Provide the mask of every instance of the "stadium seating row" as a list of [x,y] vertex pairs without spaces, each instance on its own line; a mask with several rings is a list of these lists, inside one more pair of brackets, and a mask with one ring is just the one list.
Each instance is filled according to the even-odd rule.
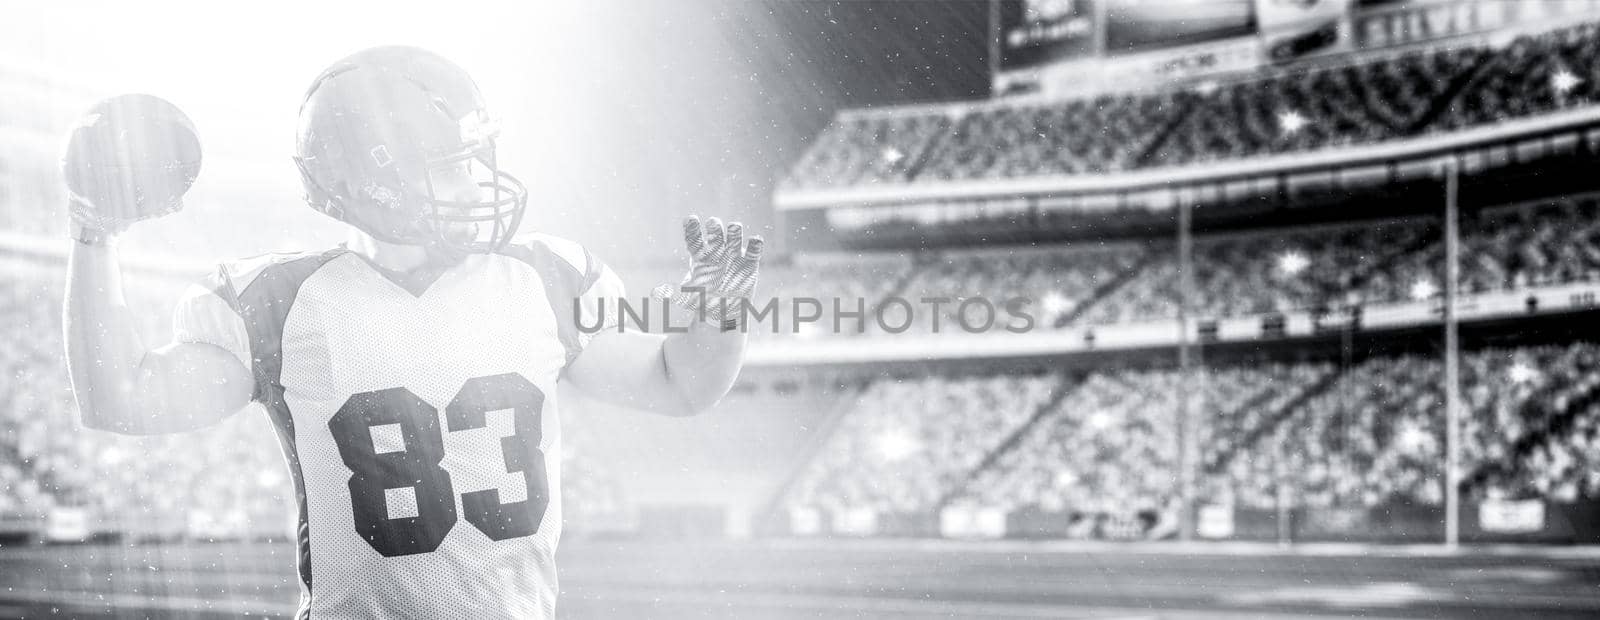
[[783,182],[791,189],[1110,172],[1189,164],[1368,143],[1477,126],[1596,103],[1600,73],[1600,25],[1588,24],[1519,38],[1503,46],[1430,49],[1347,65],[1292,69],[1221,85],[1212,84],[1147,94],[1129,94],[1048,103],[1003,101],[950,111],[926,108],[869,112],[842,117],[821,134]]
[[[880,514],[933,514],[947,506],[1107,515],[1130,521],[1152,513],[1170,521],[1179,508],[1178,419],[1186,397],[1201,423],[1201,490],[1206,502],[1272,511],[1282,500],[1295,507],[1437,506],[1443,502],[1444,409],[1439,358],[1404,354],[1375,356],[1343,368],[1327,362],[1249,364],[1208,368],[1186,380],[1177,370],[1110,367],[1078,375],[1056,372],[1020,376],[998,373],[956,378],[880,379],[870,386],[785,498],[788,507],[841,515],[865,509]],[[1600,497],[1600,343],[1576,342],[1571,344],[1476,350],[1463,355],[1465,422],[1463,459],[1471,496],[1571,500]]]
[[[925,297],[1002,299],[1028,298],[1041,328],[1172,320],[1178,316],[1181,294],[1177,249],[1170,239],[1091,242],[1005,249],[929,251],[910,257],[902,253],[885,252],[809,258],[793,266],[773,265],[771,294],[783,301],[802,296],[844,300],[848,309],[860,298],[869,310],[891,296],[914,300]],[[1444,244],[1437,219],[1414,219],[1198,235],[1194,247],[1195,290],[1189,312],[1204,319],[1306,311],[1331,310],[1438,297],[1443,293]],[[1475,293],[1600,280],[1600,203],[1590,199],[1565,199],[1552,202],[1494,208],[1462,215],[1461,291]],[[940,308],[939,322],[951,331],[957,323],[959,306],[948,303]],[[869,317],[863,331],[848,323],[841,333],[882,334],[881,326]],[[928,331],[934,321],[919,317],[911,329]],[[833,333],[819,327],[811,335]]]

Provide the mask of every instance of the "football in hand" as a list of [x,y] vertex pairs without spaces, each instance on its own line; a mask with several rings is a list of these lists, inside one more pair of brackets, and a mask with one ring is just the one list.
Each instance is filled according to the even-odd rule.
[[71,130],[62,162],[64,177],[70,197],[72,216],[80,225],[106,231],[120,231],[132,222],[171,213],[182,207],[181,199],[197,177],[201,167],[201,144],[192,123],[182,111],[166,100],[147,94],[124,94],[100,102],[91,107]]

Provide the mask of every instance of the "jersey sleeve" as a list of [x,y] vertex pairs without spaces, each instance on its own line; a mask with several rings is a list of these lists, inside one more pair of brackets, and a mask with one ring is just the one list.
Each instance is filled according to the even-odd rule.
[[254,372],[247,327],[231,282],[220,266],[213,274],[192,284],[186,289],[175,308],[172,323],[175,342],[210,344],[221,348],[236,356],[248,371]]
[[567,353],[566,363],[570,364],[598,334],[617,329],[625,300],[625,289],[620,279],[608,266],[577,243],[549,235],[535,234],[528,245],[517,248],[518,252],[546,282],[546,288]]
[[609,266],[590,256],[590,260],[594,262],[592,281],[586,282],[587,288],[579,295],[578,302],[584,325],[599,325],[599,329],[592,331],[584,330],[579,333],[580,349],[587,346],[594,336],[608,330],[615,330],[620,323],[621,309],[625,299],[625,291],[622,282]]

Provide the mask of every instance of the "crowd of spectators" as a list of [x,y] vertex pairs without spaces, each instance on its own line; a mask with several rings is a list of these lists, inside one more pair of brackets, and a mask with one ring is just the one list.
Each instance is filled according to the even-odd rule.
[[1413,135],[1426,126],[1440,106],[1447,105],[1452,88],[1472,75],[1492,54],[1482,48],[1412,52],[1379,61],[1293,71],[1265,78],[1238,82],[1184,98],[1189,110],[1167,140],[1153,152],[1148,164],[1156,166],[1177,165],[1360,144]]
[[[942,331],[957,331],[963,321],[961,304],[971,298],[980,298],[999,308],[1008,300],[1022,298],[1030,300],[1028,311],[1036,318],[1038,327],[1049,328],[1068,324],[1072,316],[1136,269],[1145,254],[1140,244],[1095,242],[1059,248],[1033,248],[930,253],[908,275],[900,294],[904,299],[942,298],[950,301],[940,304],[938,316],[920,316],[912,323],[913,329],[922,332],[931,331],[936,321]],[[964,323],[974,325],[984,323],[985,313],[969,305]],[[900,325],[903,319],[885,310],[885,323],[891,326]]]
[[[1264,362],[1204,368],[1187,378],[1175,368],[1102,368],[1080,376],[1058,374],[877,381],[863,394],[787,497],[788,504],[834,511],[869,509],[881,514],[924,512],[946,505],[1098,515],[1129,521],[1151,513],[1170,520],[1179,504],[1178,419],[1183,406],[1191,407],[1200,423],[1200,484],[1205,502],[1272,511],[1283,501],[1294,508],[1436,506],[1443,502],[1444,401],[1440,383],[1442,364],[1435,355],[1377,355],[1342,368],[1331,362]],[[1600,344],[1580,341],[1567,344],[1481,349],[1463,353],[1463,464],[1470,497],[1537,498],[1561,501],[1600,497]]]
[[841,417],[839,425],[793,485],[792,504],[825,507],[831,510],[868,508],[883,513],[906,513],[931,510],[1012,433],[1026,424],[1061,386],[1062,378],[1053,373],[953,377],[937,375],[875,379]]
[[1600,95],[1600,64],[1600,25],[1589,23],[1540,35],[1520,37],[1475,61],[1482,67],[1443,112],[1435,125],[1437,130],[1452,130],[1494,122],[1499,119],[1526,117],[1595,102]]
[[[1194,247],[1194,279],[1189,311],[1193,317],[1219,318],[1322,309],[1363,300],[1366,280],[1390,261],[1422,242],[1429,230],[1426,225],[1412,222],[1394,222],[1377,224],[1360,224],[1318,229],[1272,230],[1198,238]],[[1144,269],[1099,300],[1082,316],[1082,324],[1127,323],[1177,318],[1183,290],[1180,280],[1180,262],[1173,244],[1165,243],[1151,247],[1152,258]]]
[[1337,65],[1308,65],[1276,69],[1225,83],[1208,82],[1154,93],[1114,95],[1045,103],[997,101],[979,104],[846,114],[822,133],[784,180],[786,187],[798,189],[896,183],[1102,173],[1340,147],[1477,126],[1595,103],[1600,91],[1600,25],[1586,24],[1519,37],[1502,47],[1486,44],[1413,51]]
[[[872,313],[881,301],[896,293],[912,272],[913,258],[901,253],[868,252],[795,255],[786,261],[775,261],[770,265],[763,265],[762,282],[757,292],[761,299],[753,300],[758,306],[772,300],[777,302],[774,311],[779,318],[757,329],[754,333],[800,334],[807,337],[823,334],[865,334],[873,325]],[[832,320],[802,324],[787,319],[798,313],[816,310],[831,318],[836,306],[840,312],[864,312],[859,319],[840,319],[836,330]],[[818,306],[797,310],[796,299],[814,300]]]
[[1001,507],[1008,510],[1035,504],[1051,511],[1074,510],[1099,513],[1132,512],[1162,508],[1147,503],[1164,495],[1159,490],[1173,487],[1177,446],[1170,417],[1175,415],[1178,373],[1163,371],[1095,372],[1051,407],[1039,424],[1033,425],[1015,447],[1003,453],[993,465],[979,472],[965,490],[978,505]]
[[[1266,509],[1277,505],[1280,489],[1287,489],[1294,505],[1317,507],[1393,504],[1437,505],[1443,501],[1444,399],[1439,383],[1443,365],[1434,357],[1406,355],[1369,359],[1346,371],[1329,387],[1290,412],[1278,426],[1235,455],[1210,482],[1218,492],[1242,506]],[[1596,408],[1600,346],[1585,341],[1570,344],[1481,350],[1463,354],[1463,461],[1469,492],[1481,497],[1533,497],[1564,501],[1600,497],[1600,460],[1595,457],[1600,435],[1600,408]]]
[[[1571,283],[1600,281],[1600,201],[1566,199],[1545,203],[1501,207],[1462,215],[1460,288],[1463,292],[1472,293]],[[1421,282],[1424,290],[1436,291],[1442,287],[1445,250],[1443,241],[1434,241],[1415,251],[1399,254],[1389,267],[1374,272],[1364,287],[1368,298],[1377,301],[1394,301],[1416,296]],[[1437,240],[1438,232],[1429,232],[1429,236]]]
[[[778,271],[781,283],[771,291],[783,304],[795,297],[819,298],[826,312],[836,297],[843,309],[867,309],[866,334],[883,335],[871,312],[892,295],[917,303],[924,298],[942,298],[937,319],[942,331],[956,331],[961,301],[981,297],[998,306],[1008,299],[1026,298],[1037,329],[1174,320],[1178,316],[1183,292],[1177,246],[1170,239],[1067,242],[1055,245],[928,250],[911,257],[901,252],[858,253],[798,264],[791,271]],[[1320,226],[1223,232],[1196,236],[1193,248],[1194,281],[1188,311],[1191,318],[1220,319],[1297,312],[1315,313],[1432,299],[1444,294],[1445,243],[1439,218],[1415,218],[1330,224]],[[1466,211],[1461,216],[1460,292],[1474,294],[1600,280],[1600,202],[1588,197],[1563,199]],[[883,322],[893,327],[905,323],[898,306],[884,305]],[[910,323],[913,333],[926,333],[935,321],[924,312]],[[983,313],[969,308],[968,323],[982,323]],[[848,320],[842,333],[858,333]]]
[[1184,374],[1175,369],[1107,369],[1094,371],[1052,405],[1038,423],[1028,428],[1015,445],[1000,453],[989,466],[975,472],[956,500],[975,505],[1012,510],[1034,507],[1048,512],[1070,512],[1129,517],[1150,513],[1171,515],[1179,482],[1177,419],[1184,407],[1192,408],[1201,424],[1199,445],[1204,461],[1214,461],[1235,442],[1272,422],[1269,413],[1280,409],[1334,370],[1327,363],[1266,363],[1219,367],[1192,374],[1186,387]]
[[1469,480],[1487,494],[1515,497],[1547,497],[1561,501],[1600,496],[1600,393],[1600,346],[1591,343],[1491,349],[1464,358],[1463,373],[1467,386],[1462,395],[1473,415],[1465,420],[1464,460],[1468,464]]
[[1329,386],[1277,420],[1277,426],[1257,435],[1256,441],[1238,452],[1219,470],[1226,473],[1219,497],[1245,507],[1268,509],[1276,507],[1281,486],[1292,490],[1292,504],[1313,507],[1346,506],[1373,506],[1391,502],[1434,504],[1442,502],[1443,408],[1436,360],[1410,355],[1374,358],[1350,367]]
[[914,177],[920,179],[953,180],[1016,177],[1022,176],[1116,172],[1133,168],[1160,135],[1152,130],[1172,121],[1182,102],[1171,93],[1154,96],[1107,96],[1052,105],[1023,105],[998,107],[962,115],[937,142]]
[[804,154],[795,169],[802,172],[793,179],[804,184],[813,184],[805,180],[827,180],[827,185],[847,185],[902,181],[910,176],[910,170],[951,127],[951,118],[940,112],[921,112],[912,114],[861,115],[842,120],[829,127]]

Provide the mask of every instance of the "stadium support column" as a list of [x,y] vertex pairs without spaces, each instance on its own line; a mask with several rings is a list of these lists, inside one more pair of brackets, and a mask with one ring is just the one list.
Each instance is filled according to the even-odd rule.
[[1443,319],[1445,331],[1445,362],[1444,366],[1445,418],[1446,429],[1444,463],[1445,477],[1445,546],[1454,548],[1459,542],[1460,484],[1460,438],[1459,344],[1456,307],[1459,275],[1459,223],[1458,202],[1459,186],[1459,164],[1453,157],[1444,161],[1445,185],[1445,277]]
[[1191,338],[1194,330],[1190,329],[1189,311],[1194,292],[1192,249],[1192,205],[1190,200],[1181,200],[1178,211],[1178,240],[1180,288],[1178,311],[1179,345],[1178,349],[1179,377],[1177,384],[1177,419],[1180,514],[1180,540],[1189,541],[1194,537],[1196,502],[1196,470],[1199,435],[1196,428],[1193,401],[1196,396],[1189,394],[1193,389],[1193,357]]
[[988,63],[991,94],[995,94],[994,87],[1002,67],[1002,49],[1001,38],[1003,34],[1001,30],[1001,11],[1000,0],[990,0],[988,7]]

